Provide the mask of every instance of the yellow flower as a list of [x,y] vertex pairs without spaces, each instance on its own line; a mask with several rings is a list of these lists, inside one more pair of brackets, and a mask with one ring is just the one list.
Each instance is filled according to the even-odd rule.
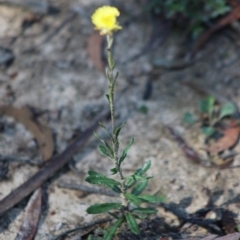
[[99,8],[93,13],[92,17],[91,15],[92,22],[95,26],[95,29],[100,30],[100,34],[103,35],[111,35],[112,33],[112,31],[120,30],[122,28],[118,23],[116,19],[120,14],[117,8],[109,6],[104,6]]

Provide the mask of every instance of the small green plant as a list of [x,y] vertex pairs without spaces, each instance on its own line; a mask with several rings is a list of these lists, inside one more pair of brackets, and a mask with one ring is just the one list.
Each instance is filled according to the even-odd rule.
[[240,224],[238,224],[237,227],[237,231],[240,232]]
[[148,112],[148,110],[147,106],[143,105],[142,105],[137,109],[140,113],[145,114],[149,113]]
[[201,128],[203,133],[207,136],[211,136],[216,131],[214,126],[224,118],[230,116],[236,112],[236,108],[234,104],[230,102],[228,102],[220,106],[219,106],[215,103],[217,102],[215,98],[211,96],[208,96],[208,97],[200,101],[199,108],[200,114],[200,118],[197,117],[188,112],[186,112],[183,118],[183,121],[189,124],[193,124],[198,121],[200,121],[203,123]]
[[215,18],[230,11],[232,9],[227,4],[227,0],[186,0],[182,1],[176,0],[151,0],[148,4],[148,9],[153,10],[155,13],[163,15],[166,19],[172,19],[172,20],[177,18],[177,23],[182,22],[185,27],[186,25],[192,33],[195,38],[204,30],[203,24],[210,20]]
[[[146,217],[150,214],[158,212],[152,208],[140,207],[143,202],[150,203],[162,202],[164,198],[151,195],[142,195],[142,193],[146,187],[151,176],[147,176],[146,173],[151,165],[151,161],[146,162],[143,166],[135,171],[132,175],[125,177],[122,170],[122,165],[127,156],[128,151],[135,139],[131,138],[128,144],[119,156],[119,135],[121,130],[125,123],[116,126],[115,119],[114,92],[118,74],[114,72],[115,65],[114,60],[112,55],[113,31],[121,29],[116,20],[116,17],[119,16],[119,12],[115,7],[105,6],[96,10],[92,17],[92,21],[96,29],[100,30],[100,34],[107,36],[107,54],[108,66],[106,69],[106,76],[108,80],[108,92],[106,95],[110,108],[112,128],[110,133],[105,126],[100,122],[100,127],[104,129],[109,137],[110,143],[106,141],[95,132],[95,136],[103,143],[99,147],[100,153],[112,161],[114,166],[111,170],[111,175],[117,175],[119,180],[118,181],[114,179],[97,172],[90,170],[86,179],[88,183],[102,185],[110,189],[119,195],[119,202],[116,202],[97,204],[91,206],[87,209],[87,213],[92,214],[107,213],[115,219],[115,221],[109,229],[105,231],[103,239],[108,240],[112,239],[118,228],[125,222],[129,228],[134,234],[138,234],[140,231],[138,226],[137,219],[141,219]],[[92,240],[92,235],[88,237]]]

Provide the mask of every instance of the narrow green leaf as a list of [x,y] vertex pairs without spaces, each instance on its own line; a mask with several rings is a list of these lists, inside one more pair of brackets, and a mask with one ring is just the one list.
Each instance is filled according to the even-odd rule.
[[99,122],[100,127],[103,128],[109,137],[111,140],[112,138],[112,137],[110,133],[108,131],[106,127],[103,123]]
[[103,140],[94,130],[94,136],[100,140],[100,141],[104,141]]
[[101,145],[99,145],[99,150],[101,154],[111,159],[112,159],[112,157],[107,150],[105,146]]
[[93,236],[91,235],[89,235],[87,239],[88,240],[93,240]]
[[106,126],[102,123],[100,122],[99,121],[99,126],[105,130],[107,130]]
[[142,214],[153,214],[157,213],[157,210],[156,210],[152,208],[135,208],[131,211],[134,212],[136,212]]
[[128,193],[126,193],[125,196],[133,205],[138,206],[142,203],[142,200],[138,197],[132,194]]
[[151,166],[151,160],[150,160],[146,162],[141,168],[137,170],[136,174],[141,176],[146,173],[146,172]]
[[166,198],[167,197],[160,197],[149,195],[142,195],[137,197],[143,201],[153,203],[163,202]]
[[97,137],[105,146],[105,147],[101,145],[100,144],[99,149],[100,153],[108,157],[110,156],[110,159],[114,158],[113,157],[113,151],[112,149],[106,141],[102,138],[95,132],[94,133],[95,137]]
[[195,116],[188,112],[186,112],[183,117],[183,122],[189,124],[194,124],[197,120],[197,118]]
[[[91,169],[88,173],[89,175],[86,179],[87,182],[94,184],[102,184],[101,182],[105,182],[104,181],[109,184],[116,185],[121,185],[121,183],[113,179],[109,178],[108,179],[105,175],[92,171]],[[99,183],[98,182],[99,180]]]
[[121,189],[117,186],[116,185],[112,186],[109,185],[109,189],[110,188],[115,192],[120,194],[121,193],[122,193]]
[[215,129],[213,127],[209,126],[210,127],[202,127],[201,129],[203,134],[209,137],[210,136],[215,132]]
[[104,141],[104,143],[107,149],[110,154],[111,158],[112,158],[114,154],[112,149],[106,141]]
[[101,145],[98,147],[99,150],[102,155],[107,157],[113,161],[113,154],[112,150],[109,145],[105,142],[106,147],[105,147]]
[[102,155],[104,155],[108,157],[110,157],[109,153],[108,153],[106,148],[104,147],[106,146],[100,145],[99,146],[99,150]]
[[109,215],[116,219],[120,219],[119,218],[116,214],[109,212],[108,213]]
[[108,178],[101,174],[96,175],[92,175],[88,174],[90,175],[84,180],[92,184],[96,184],[103,185],[107,187],[108,187],[114,191],[118,193],[121,193],[121,191],[119,187],[116,185],[120,185],[121,183],[116,181],[113,179]]
[[106,94],[106,97],[109,103],[110,103],[110,98],[109,94]]
[[116,81],[118,77],[119,73],[120,72],[117,72],[114,78],[113,83],[113,87],[115,87]]
[[132,215],[131,213],[127,212],[125,216],[126,216],[127,223],[129,227],[130,230],[135,234],[139,234],[140,232],[138,225],[135,219]]
[[101,142],[105,144],[105,143],[104,139],[99,136],[96,132],[94,132],[94,136],[100,140]]
[[211,115],[214,109],[215,100],[214,97],[210,96],[208,96],[208,97],[201,101],[200,104],[200,111],[201,113],[205,113],[209,115]]
[[112,175],[116,174],[118,171],[118,169],[117,168],[113,168],[110,170]]
[[106,203],[102,204],[97,204],[93,205],[86,209],[87,213],[92,214],[97,214],[107,212],[110,210],[117,209],[121,208],[121,204],[119,203]]
[[133,143],[134,142],[134,138],[131,138],[129,143],[125,149],[124,150],[121,157],[120,156],[119,162],[119,166],[120,166],[122,162],[123,162],[127,155],[127,153],[129,149]]
[[145,180],[141,181],[134,186],[131,192],[131,194],[135,195],[136,196],[140,195],[144,190],[146,188],[148,181],[147,179],[143,179]]
[[118,193],[121,193],[121,189],[117,186],[122,184],[121,183],[114,180],[115,179],[108,178],[104,175],[100,173],[96,172],[92,170],[88,171],[89,176],[86,176],[88,177],[84,180],[92,184],[96,184],[103,185],[109,188]]
[[221,118],[232,115],[232,114],[236,112],[236,108],[234,104],[230,102],[225,104],[220,108],[220,115],[219,117]]
[[116,136],[117,138],[122,128],[126,123],[127,122],[123,122],[122,124],[117,127],[114,131],[114,132]]
[[153,176],[149,176],[145,178],[148,180],[154,178]]
[[126,180],[129,179],[133,179],[135,181],[140,181],[146,179],[146,177],[144,176],[139,175],[135,174],[132,175],[126,178]]
[[149,215],[145,214],[141,214],[137,213],[137,215],[135,214],[132,215],[137,219],[142,220],[144,219]]
[[146,177],[143,177],[139,175],[133,174],[135,175],[132,175],[126,178],[126,179],[125,183],[127,187],[129,187],[133,185],[136,181],[140,181],[146,179]]
[[125,183],[126,187],[128,188],[132,186],[136,181],[131,175],[130,177],[126,178]]
[[117,220],[108,230],[108,231],[105,232],[104,236],[104,240],[111,240],[114,235],[115,234],[117,229],[121,224],[123,222],[123,218],[121,218]]
[[92,170],[89,170],[88,172],[89,176],[90,176],[94,177],[92,176],[97,177],[105,177],[106,179],[106,176],[100,173],[96,172]]
[[95,137],[99,139],[102,143],[105,143],[104,139],[99,136],[95,131],[94,133]]
[[105,240],[101,237],[94,236],[96,237],[93,236],[93,235],[89,235],[87,239],[88,240]]

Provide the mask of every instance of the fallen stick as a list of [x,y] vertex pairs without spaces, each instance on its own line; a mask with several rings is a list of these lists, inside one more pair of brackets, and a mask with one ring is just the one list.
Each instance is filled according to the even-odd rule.
[[14,7],[21,8],[25,10],[27,10],[31,12],[39,15],[43,15],[48,14],[49,10],[52,6],[46,1],[40,0],[42,1],[36,0],[0,0],[0,5],[4,5]]
[[71,229],[65,232],[60,234],[60,235],[54,237],[50,240],[56,240],[61,239],[66,236],[72,233],[83,230],[87,228],[95,227],[96,225],[101,224],[108,222],[112,220],[110,217],[106,217],[108,218],[94,220],[93,222],[87,223],[82,226]]
[[80,134],[80,135],[73,143],[69,145],[67,149],[62,152],[61,154],[57,155],[50,160],[48,165],[46,165],[29,179],[24,183],[14,190],[4,198],[0,202],[0,216],[8,210],[10,209],[16,204],[22,200],[38,188],[47,180],[51,177],[63,167],[72,157],[75,153],[79,151],[93,134],[93,132],[97,129],[99,121],[101,121],[109,115],[109,110],[107,110],[88,128]]

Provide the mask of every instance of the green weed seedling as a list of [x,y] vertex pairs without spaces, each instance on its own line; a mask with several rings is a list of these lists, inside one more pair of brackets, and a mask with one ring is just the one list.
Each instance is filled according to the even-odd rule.
[[137,109],[138,111],[139,112],[143,114],[147,114],[148,113],[148,109],[147,106],[143,105],[141,106]]
[[236,108],[234,104],[230,102],[228,102],[222,105],[218,106],[216,104],[216,99],[212,96],[208,96],[208,97],[200,101],[199,106],[200,117],[195,116],[192,114],[188,112],[185,113],[183,119],[184,122],[189,124],[193,124],[198,121],[201,121],[203,124],[202,128],[201,126],[202,133],[206,135],[207,136],[211,136],[216,131],[215,129],[215,125],[224,118],[232,115],[236,112]]
[[240,232],[240,224],[238,224],[237,227],[237,231]]
[[[106,141],[95,132],[95,136],[103,143],[99,147],[99,152],[113,162],[113,167],[111,170],[111,175],[117,175],[119,180],[118,181],[112,178],[91,170],[88,173],[86,181],[92,184],[96,184],[101,185],[110,189],[119,195],[119,201],[115,202],[110,202],[92,205],[87,209],[87,213],[94,214],[107,213],[115,219],[111,226],[104,233],[103,239],[108,240],[112,239],[116,232],[123,224],[127,224],[128,228],[135,234],[139,234],[140,230],[137,221],[157,212],[156,209],[152,208],[141,207],[141,203],[153,203],[162,202],[164,198],[151,195],[142,194],[148,183],[148,181],[153,177],[145,175],[151,166],[151,161],[146,162],[141,168],[137,169],[134,173],[129,176],[125,177],[122,170],[122,165],[127,157],[127,153],[134,141],[134,138],[131,138],[128,144],[119,156],[119,135],[121,130],[125,123],[116,126],[115,119],[114,92],[118,76],[118,73],[115,73],[115,62],[112,55],[113,31],[121,29],[116,20],[116,17],[119,16],[119,11],[115,7],[105,6],[96,10],[92,17],[92,21],[96,29],[100,30],[100,34],[106,35],[107,41],[107,55],[108,65],[106,69],[106,76],[108,80],[108,92],[106,95],[110,108],[112,129],[111,133],[107,129],[101,122],[99,126],[105,130],[110,140]],[[91,236],[87,239],[96,239]],[[98,237],[97,239],[102,239]]]

